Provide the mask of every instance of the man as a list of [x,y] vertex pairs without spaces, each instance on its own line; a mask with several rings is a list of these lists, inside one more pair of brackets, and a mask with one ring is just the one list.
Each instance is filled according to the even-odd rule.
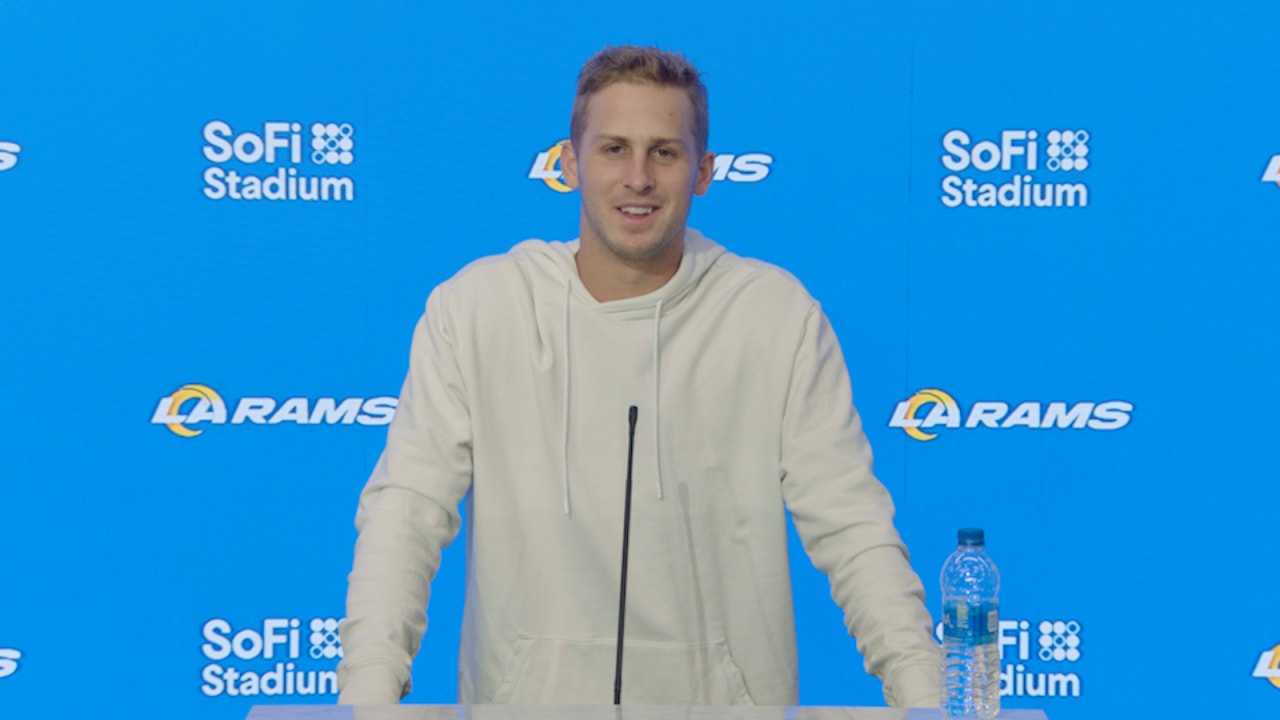
[[583,67],[561,164],[566,183],[581,191],[580,240],[568,243],[523,242],[503,256],[479,260],[433,291],[415,333],[408,375],[384,453],[361,496],[339,675],[342,703],[394,703],[409,691],[410,667],[426,625],[423,613],[442,550],[460,529],[459,503],[468,492],[466,601],[459,665],[460,703],[607,704],[612,700],[629,406],[638,406],[623,687],[624,704],[796,705],[798,679],[784,512],[789,509],[813,563],[827,574],[869,671],[881,679],[891,705],[938,706],[938,652],[920,585],[892,523],[893,503],[874,475],[839,346],[820,307],[793,277],[771,265],[735,256],[685,225],[692,197],[706,192],[712,179],[705,87],[684,57],[644,48],[616,47],[598,53]]

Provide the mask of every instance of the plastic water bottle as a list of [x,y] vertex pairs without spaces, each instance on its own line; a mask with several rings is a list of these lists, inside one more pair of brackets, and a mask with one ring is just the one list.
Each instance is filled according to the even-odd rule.
[[984,532],[980,529],[961,529],[958,533],[958,548],[945,562],[941,575],[943,614],[943,661],[941,677],[941,707],[945,718],[969,720],[991,720],[999,713],[1000,660],[998,642],[998,596],[1000,581],[998,569],[985,550]]

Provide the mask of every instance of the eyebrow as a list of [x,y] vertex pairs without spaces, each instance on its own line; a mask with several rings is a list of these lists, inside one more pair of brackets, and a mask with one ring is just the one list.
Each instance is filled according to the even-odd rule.
[[[601,135],[598,142],[606,142],[626,144],[631,144],[631,139],[625,137],[613,135]],[[652,146],[668,144],[678,145],[682,144],[680,140],[676,138],[654,138],[650,144]]]

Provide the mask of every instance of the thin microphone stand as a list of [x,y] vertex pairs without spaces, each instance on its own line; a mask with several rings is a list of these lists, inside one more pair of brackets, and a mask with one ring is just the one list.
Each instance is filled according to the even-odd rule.
[[630,406],[629,411],[629,441],[626,480],[624,522],[622,549],[620,592],[614,692],[614,705],[619,706],[621,701],[623,648],[629,545],[629,531],[631,511],[632,481],[632,474],[635,434],[638,411],[637,406]]

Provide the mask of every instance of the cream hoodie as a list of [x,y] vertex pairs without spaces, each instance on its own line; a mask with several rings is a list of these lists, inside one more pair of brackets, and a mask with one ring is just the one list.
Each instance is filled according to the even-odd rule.
[[426,627],[425,609],[442,550],[460,529],[459,504],[467,494],[467,584],[459,663],[459,703],[608,704],[612,702],[629,406],[638,405],[622,698],[625,704],[795,705],[799,683],[784,511],[790,511],[810,558],[827,576],[868,671],[883,680],[886,699],[895,706],[938,706],[938,651],[920,584],[893,524],[893,502],[875,476],[838,342],[818,304],[792,276],[769,264],[737,257],[690,229],[679,271],[662,289],[640,297],[601,303],[586,292],[573,261],[578,243],[526,241],[502,256],[478,260],[432,291],[414,335],[409,369],[385,450],[360,498],[355,525],[359,532],[341,636],[345,657],[339,668],[340,703],[396,703],[410,688],[410,667]]

